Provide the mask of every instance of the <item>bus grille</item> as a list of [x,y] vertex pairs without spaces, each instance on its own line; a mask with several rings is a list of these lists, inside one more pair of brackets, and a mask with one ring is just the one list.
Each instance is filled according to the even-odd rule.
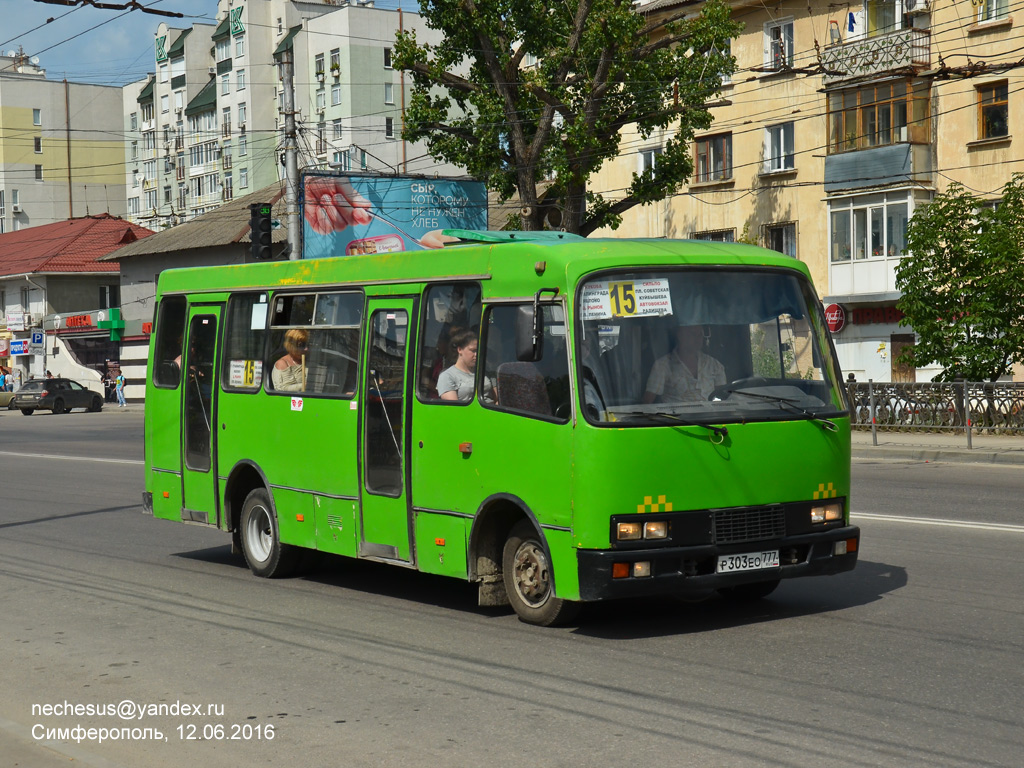
[[729,510],[718,510],[714,512],[714,539],[717,544],[755,541],[783,537],[785,533],[785,514],[783,506],[777,506]]

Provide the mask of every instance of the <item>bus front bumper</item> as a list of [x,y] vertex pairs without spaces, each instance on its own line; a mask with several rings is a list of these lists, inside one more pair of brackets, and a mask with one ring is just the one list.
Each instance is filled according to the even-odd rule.
[[[831,575],[851,570],[856,566],[860,535],[858,526],[846,526],[823,531],[787,537],[781,539],[740,544],[617,550],[577,550],[580,600],[590,601],[660,594],[699,596],[724,588],[759,582],[819,575]],[[774,567],[718,573],[719,556],[755,554],[778,551],[780,564]],[[613,577],[613,569],[630,574],[620,578]]]

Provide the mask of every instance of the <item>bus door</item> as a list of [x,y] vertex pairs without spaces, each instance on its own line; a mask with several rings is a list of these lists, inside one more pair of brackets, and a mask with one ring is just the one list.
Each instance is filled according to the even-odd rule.
[[182,520],[213,524],[218,524],[218,481],[214,470],[215,430],[211,429],[215,423],[218,326],[222,307],[206,305],[189,307],[187,335],[182,360],[183,384],[182,433],[182,454],[183,460],[182,483],[183,503]]
[[369,300],[367,338],[361,407],[362,432],[360,445],[363,489],[361,511],[360,555],[411,562],[411,516],[408,494],[407,420],[409,416],[406,397],[409,390],[407,352],[412,339],[411,319],[415,317],[415,300],[388,297]]

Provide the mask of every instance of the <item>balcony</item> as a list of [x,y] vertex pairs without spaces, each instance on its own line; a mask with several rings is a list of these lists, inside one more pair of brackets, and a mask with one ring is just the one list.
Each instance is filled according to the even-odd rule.
[[826,73],[823,78],[825,86],[854,79],[867,79],[884,74],[917,72],[930,67],[930,30],[908,28],[873,37],[869,37],[828,47],[823,52],[822,61]]

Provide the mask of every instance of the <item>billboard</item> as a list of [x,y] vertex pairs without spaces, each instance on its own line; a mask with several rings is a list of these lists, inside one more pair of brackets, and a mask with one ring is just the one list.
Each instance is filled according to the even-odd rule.
[[446,240],[440,233],[444,228],[487,230],[487,193],[483,182],[440,178],[388,177],[330,173],[308,173],[303,176],[300,202],[303,213],[303,259],[441,248]]

